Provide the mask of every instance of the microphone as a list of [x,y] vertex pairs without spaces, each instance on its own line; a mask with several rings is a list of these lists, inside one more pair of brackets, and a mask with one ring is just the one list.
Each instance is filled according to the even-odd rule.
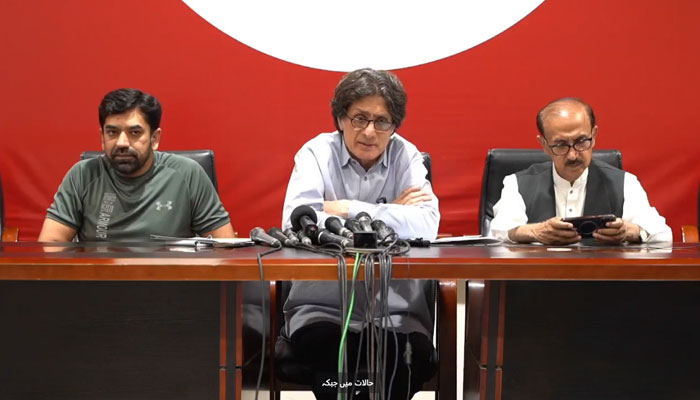
[[277,239],[269,235],[265,232],[263,228],[259,227],[254,227],[250,232],[250,237],[255,243],[272,247],[280,247],[282,246],[281,242]]
[[413,247],[430,247],[432,243],[428,240],[421,238],[412,238],[414,239],[410,239],[406,240],[412,248]]
[[372,219],[370,215],[365,212],[361,212],[356,215],[356,218],[360,225],[363,231],[370,232],[373,230],[371,224]]
[[314,242],[317,240],[318,228],[316,224],[317,220],[316,211],[308,205],[302,205],[295,208],[290,217],[293,229],[298,232],[303,231],[306,237],[310,238]]
[[285,247],[294,247],[295,243],[288,237],[282,232],[282,230],[276,227],[273,227],[268,230],[268,234],[274,238],[278,239]]
[[338,235],[331,233],[329,230],[323,229],[318,232],[318,240],[319,244],[337,244],[343,247],[353,247],[353,242],[351,239]]
[[348,218],[345,222],[345,228],[349,229],[352,232],[362,232],[363,230],[359,223],[356,219],[352,218]]
[[330,216],[332,217],[327,218],[325,222],[325,227],[330,231],[335,234],[346,237],[347,238],[352,239],[354,233],[349,229],[343,226],[339,218],[334,216]]
[[380,242],[390,235],[395,234],[395,232],[392,228],[388,226],[381,220],[376,219],[371,222],[371,226],[377,233],[378,239]]
[[288,228],[283,232],[294,245],[298,244],[300,241],[298,237],[294,231],[290,228]]
[[298,241],[299,239],[301,243],[305,245],[312,245],[312,240],[305,234],[303,230],[301,230],[297,233],[298,237]]

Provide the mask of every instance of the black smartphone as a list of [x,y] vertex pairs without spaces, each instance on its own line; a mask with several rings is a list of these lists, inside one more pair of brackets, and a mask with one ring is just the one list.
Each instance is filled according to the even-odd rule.
[[606,222],[613,222],[617,217],[613,214],[605,214],[603,215],[583,216],[579,217],[567,218],[562,219],[562,221],[572,223],[582,238],[590,238],[595,230],[605,228]]

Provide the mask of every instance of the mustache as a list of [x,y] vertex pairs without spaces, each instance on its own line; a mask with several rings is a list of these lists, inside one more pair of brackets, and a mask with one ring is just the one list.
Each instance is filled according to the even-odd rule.
[[131,148],[117,148],[115,147],[110,154],[112,156],[122,155],[120,156],[127,155],[132,156],[138,158],[138,154],[135,149]]
[[565,165],[566,166],[577,166],[583,164],[583,160],[578,158],[574,160],[566,160]]

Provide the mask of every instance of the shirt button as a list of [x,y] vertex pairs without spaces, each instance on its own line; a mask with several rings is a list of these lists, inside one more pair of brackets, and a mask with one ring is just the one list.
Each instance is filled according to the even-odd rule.
[[573,190],[569,190],[571,191],[568,193],[573,194]]
[[366,176],[363,178],[366,182],[368,180],[367,176]]

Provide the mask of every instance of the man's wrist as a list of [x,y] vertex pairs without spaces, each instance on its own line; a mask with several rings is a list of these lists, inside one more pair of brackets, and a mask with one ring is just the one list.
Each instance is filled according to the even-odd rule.
[[539,224],[525,224],[527,225],[522,225],[509,230],[508,237],[512,242],[517,243],[528,243],[532,242],[537,241],[535,233],[536,227]]

